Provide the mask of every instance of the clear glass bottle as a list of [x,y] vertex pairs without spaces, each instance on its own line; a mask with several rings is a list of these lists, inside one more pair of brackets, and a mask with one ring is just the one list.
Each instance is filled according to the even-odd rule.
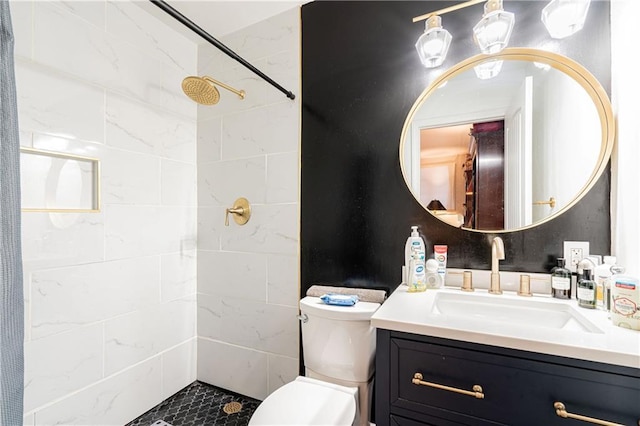
[[[577,284],[584,278],[583,271],[584,269],[588,269],[593,272],[595,270],[596,266],[593,260],[589,257],[581,259],[576,266],[576,290],[577,290]],[[578,299],[578,292],[576,291],[575,298]]]
[[596,308],[596,284],[593,280],[592,269],[584,268],[582,275],[582,279],[578,282],[577,287],[577,291],[578,305],[583,308],[594,309]]
[[551,270],[551,279],[552,295],[554,298],[567,299],[571,299],[571,272],[565,266],[565,258],[557,258],[557,266]]

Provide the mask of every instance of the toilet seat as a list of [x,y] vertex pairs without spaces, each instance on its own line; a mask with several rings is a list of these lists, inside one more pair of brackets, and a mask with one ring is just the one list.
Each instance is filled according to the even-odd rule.
[[299,376],[293,381],[279,388],[265,399],[258,407],[249,421],[249,425],[351,425],[355,422],[356,408],[357,388],[346,387],[325,382],[307,377]]

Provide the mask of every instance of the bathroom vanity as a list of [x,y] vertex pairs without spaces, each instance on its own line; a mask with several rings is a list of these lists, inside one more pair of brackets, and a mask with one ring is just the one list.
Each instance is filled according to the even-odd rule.
[[580,309],[574,301],[559,300],[544,296],[522,297],[510,293],[490,296],[485,289],[466,294],[457,287],[409,294],[406,286],[400,285],[373,317],[371,322],[377,329],[375,422],[378,426],[389,425],[513,425],[522,426],[598,424],[640,425],[640,332],[612,326],[606,312]]

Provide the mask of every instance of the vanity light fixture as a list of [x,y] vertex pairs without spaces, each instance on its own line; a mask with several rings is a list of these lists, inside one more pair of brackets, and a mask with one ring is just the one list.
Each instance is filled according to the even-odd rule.
[[[470,0],[448,7],[412,18],[414,23],[419,21],[426,20],[425,31],[420,37],[415,45],[422,63],[426,68],[434,68],[440,66],[445,60],[452,38],[451,34],[442,27],[441,15],[484,2],[484,13],[481,20],[473,27],[473,38],[483,54],[495,54],[503,50],[508,44],[514,26],[515,18],[514,14],[503,9],[503,0]],[[571,35],[583,28],[591,0],[552,0],[543,8],[541,18],[552,38],[563,38]],[[501,65],[495,64],[492,72],[488,72],[489,65],[482,68],[482,74],[495,76],[500,70]]]
[[561,39],[571,35],[583,28],[590,3],[590,0],[552,0],[542,11],[541,19],[551,36],[556,39]]
[[434,68],[439,66],[443,63],[448,51],[452,38],[451,34],[447,30],[442,27],[441,17],[437,15],[432,15],[426,20],[425,27],[425,31],[418,40],[415,45],[422,63],[427,68]]
[[503,50],[508,44],[513,28],[515,20],[515,14],[503,10],[503,0],[488,0],[484,6],[484,14],[481,20],[473,27],[474,40],[483,54],[494,54]]

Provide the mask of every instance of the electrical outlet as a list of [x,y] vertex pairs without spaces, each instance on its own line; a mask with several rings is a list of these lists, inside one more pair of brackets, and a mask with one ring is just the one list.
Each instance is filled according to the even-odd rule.
[[571,272],[576,272],[576,267],[579,262],[584,258],[589,256],[589,242],[579,241],[564,241],[564,255],[566,266]]

